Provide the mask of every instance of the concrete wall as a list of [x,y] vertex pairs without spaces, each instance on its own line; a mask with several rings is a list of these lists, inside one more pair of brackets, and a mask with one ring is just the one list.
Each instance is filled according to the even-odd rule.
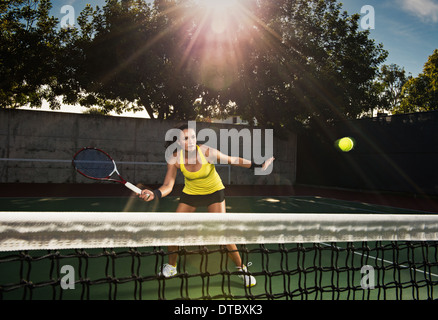
[[[99,147],[109,153],[118,164],[118,169],[125,179],[135,184],[157,184],[162,183],[166,171],[164,139],[167,130],[178,125],[173,121],[163,121],[121,117],[109,117],[92,115],[37,111],[13,110],[0,110],[0,183],[92,183],[93,181],[85,178],[75,172],[71,165],[71,159],[75,152],[85,146]],[[296,180],[296,159],[297,141],[296,136],[291,136],[287,142],[274,137],[274,155],[276,159],[272,174],[268,176],[256,176],[247,169],[218,165],[217,169],[225,184],[248,185],[292,185]],[[232,125],[197,123],[197,129],[211,128],[215,130],[235,128],[239,130],[246,127]],[[183,184],[183,175],[179,172],[176,184]],[[141,162],[141,164],[123,164],[123,162]],[[47,159],[51,161],[41,161]]]

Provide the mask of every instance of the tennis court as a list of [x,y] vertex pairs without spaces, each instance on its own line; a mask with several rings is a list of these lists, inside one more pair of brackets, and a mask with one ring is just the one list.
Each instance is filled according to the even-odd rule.
[[[258,213],[374,213],[421,213],[421,211],[349,201],[317,197],[303,196],[268,196],[264,197],[238,196],[226,198],[227,212]],[[111,212],[170,212],[175,211],[178,203],[178,197],[169,197],[161,199],[159,203],[146,203],[134,197],[130,198],[124,197],[75,197],[71,198],[63,197],[31,197],[29,198],[14,197],[10,198],[0,198],[0,204],[3,211],[82,211]],[[201,213],[203,208],[197,209]]]
[[[143,299],[151,300],[164,299],[339,299],[409,299],[438,299],[438,245],[435,241],[407,242],[374,241],[364,242],[331,242],[319,241],[315,243],[238,243],[238,248],[245,264],[252,263],[249,270],[258,282],[253,288],[245,288],[224,248],[218,245],[180,246],[177,276],[167,279],[157,276],[161,265],[167,262],[167,246],[104,248],[98,248],[54,250],[34,250],[14,252],[1,252],[0,257],[0,299]],[[393,207],[319,197],[303,196],[233,196],[227,198],[227,213],[237,213],[291,214],[309,215],[322,214],[326,217],[384,215],[405,216],[436,216],[431,213]],[[178,197],[166,197],[158,202],[146,203],[134,197],[12,197],[0,199],[0,206],[4,212],[47,212],[62,215],[66,212],[92,212],[96,219],[101,214],[112,212],[121,214],[161,212],[166,213],[174,212],[178,203]],[[60,281],[65,273],[61,273],[62,266],[71,266],[74,270],[74,289],[61,289]],[[259,222],[258,228],[270,227]],[[320,223],[316,218],[314,225]]]

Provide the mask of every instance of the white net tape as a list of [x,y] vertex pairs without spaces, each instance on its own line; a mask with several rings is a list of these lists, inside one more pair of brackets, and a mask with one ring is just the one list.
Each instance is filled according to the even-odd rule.
[[431,241],[438,240],[438,215],[407,215],[363,214],[304,214],[192,213],[188,214],[174,213],[102,212],[0,212],[0,251],[46,249],[89,248],[141,247],[174,245],[185,246],[234,244],[336,242],[377,241]]

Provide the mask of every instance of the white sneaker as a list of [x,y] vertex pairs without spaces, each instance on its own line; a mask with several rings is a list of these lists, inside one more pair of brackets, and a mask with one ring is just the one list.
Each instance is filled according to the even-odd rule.
[[[247,287],[252,287],[256,285],[256,279],[252,275],[246,274],[239,274],[238,277],[240,278],[244,281],[244,285]],[[243,268],[236,267],[245,273],[249,272],[248,271],[246,266],[241,267]],[[251,266],[252,262],[248,263],[248,266]]]
[[166,264],[163,265],[162,268],[161,272],[158,273],[158,276],[160,276],[164,275],[164,277],[168,278],[176,275],[177,273],[177,267],[166,263]]

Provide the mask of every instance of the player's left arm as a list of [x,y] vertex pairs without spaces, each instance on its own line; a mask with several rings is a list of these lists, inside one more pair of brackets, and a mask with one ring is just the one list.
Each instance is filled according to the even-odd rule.
[[[252,161],[240,157],[230,156],[223,153],[216,149],[205,146],[201,146],[201,149],[205,155],[206,155],[207,159],[215,161],[220,164],[228,164],[241,167],[247,168],[251,168],[253,165]],[[264,162],[261,166],[263,170],[267,168],[275,159],[273,156]]]

